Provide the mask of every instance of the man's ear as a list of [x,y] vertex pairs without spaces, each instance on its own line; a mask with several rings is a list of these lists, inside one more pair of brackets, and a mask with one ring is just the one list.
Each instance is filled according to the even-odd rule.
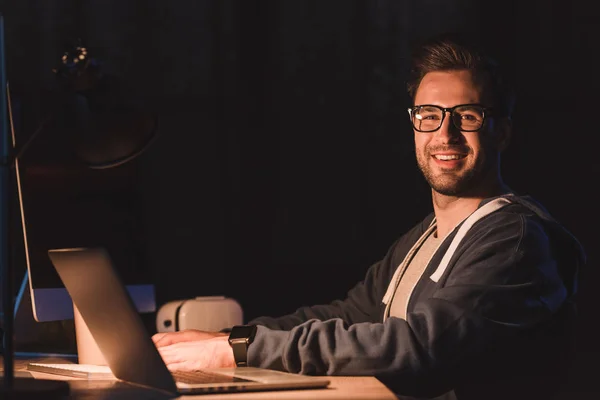
[[501,119],[497,121],[497,127],[496,143],[497,147],[500,152],[504,151],[508,146],[510,142],[512,135],[512,120],[509,116]]

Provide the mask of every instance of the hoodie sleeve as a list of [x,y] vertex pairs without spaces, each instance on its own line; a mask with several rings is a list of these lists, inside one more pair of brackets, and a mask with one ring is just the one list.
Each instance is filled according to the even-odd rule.
[[[395,387],[415,387],[416,382],[428,382],[415,389],[419,395],[439,394],[449,390],[451,379],[488,349],[517,337],[518,333],[545,322],[566,298],[566,291],[549,248],[549,238],[539,222],[521,215],[500,211],[489,216],[472,227],[469,237],[455,253],[443,285],[428,298],[417,303],[406,319],[388,318],[385,323],[361,322],[350,324],[342,318],[310,319],[286,332],[259,327],[254,342],[249,348],[249,365],[270,368],[311,375],[374,375],[385,381],[393,381]],[[373,307],[372,302],[382,300],[370,298],[368,306]]]

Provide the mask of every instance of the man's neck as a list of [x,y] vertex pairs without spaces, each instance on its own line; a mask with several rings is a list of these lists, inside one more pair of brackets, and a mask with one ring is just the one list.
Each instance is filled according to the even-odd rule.
[[437,223],[437,237],[444,237],[458,225],[462,221],[477,209],[479,205],[484,199],[506,193],[510,191],[506,186],[500,184],[482,194],[462,197],[458,196],[446,196],[432,190],[433,207]]

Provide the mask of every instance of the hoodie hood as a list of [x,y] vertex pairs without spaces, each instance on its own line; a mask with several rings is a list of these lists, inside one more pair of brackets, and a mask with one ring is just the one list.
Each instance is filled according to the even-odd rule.
[[587,258],[584,248],[574,235],[570,231],[554,218],[550,214],[542,205],[530,196],[520,196],[513,194],[509,194],[504,196],[512,202],[526,207],[536,214],[543,222],[547,229],[553,251],[558,261],[559,272],[563,278],[570,296],[577,294],[577,282],[580,269],[586,264]]

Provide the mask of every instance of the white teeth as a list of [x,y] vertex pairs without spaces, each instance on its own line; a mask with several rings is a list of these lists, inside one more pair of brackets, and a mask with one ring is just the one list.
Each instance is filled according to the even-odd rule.
[[460,155],[436,155],[434,156],[436,159],[443,160],[457,160],[462,158],[464,156]]

